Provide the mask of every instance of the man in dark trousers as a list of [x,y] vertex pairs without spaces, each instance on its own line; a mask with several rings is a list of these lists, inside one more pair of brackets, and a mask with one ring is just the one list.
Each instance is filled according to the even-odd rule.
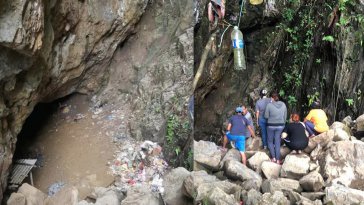
[[237,107],[235,111],[236,111],[236,114],[232,116],[229,120],[229,123],[227,127],[227,131],[225,135],[224,136],[223,147],[225,150],[226,144],[230,141],[234,141],[235,143],[236,149],[238,149],[241,155],[242,159],[242,163],[246,165],[245,144],[246,136],[246,130],[248,129],[252,137],[255,137],[255,134],[253,130],[251,122],[244,117],[244,115],[242,115],[242,111],[243,111],[242,107]]

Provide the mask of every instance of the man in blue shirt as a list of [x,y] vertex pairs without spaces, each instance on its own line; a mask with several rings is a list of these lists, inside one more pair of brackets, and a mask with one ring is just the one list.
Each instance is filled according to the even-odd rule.
[[235,111],[236,111],[236,114],[232,116],[229,120],[229,123],[227,127],[227,131],[225,135],[224,136],[223,147],[225,150],[226,144],[230,141],[234,141],[236,147],[240,152],[242,158],[242,162],[246,165],[245,145],[246,133],[247,129],[248,129],[252,137],[255,137],[255,134],[253,130],[251,122],[245,118],[242,114],[243,110],[242,107],[237,107]]

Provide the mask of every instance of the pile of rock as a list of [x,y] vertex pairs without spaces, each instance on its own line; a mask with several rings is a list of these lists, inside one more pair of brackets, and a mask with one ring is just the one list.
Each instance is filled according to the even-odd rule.
[[239,204],[243,203],[247,205],[258,204],[310,204],[314,205],[325,204],[359,204],[364,202],[364,151],[364,142],[353,137],[349,123],[342,122],[334,122],[328,131],[310,139],[309,144],[302,154],[295,154],[284,146],[280,149],[285,162],[281,165],[271,162],[267,151],[259,149],[260,139],[250,139],[247,145],[247,166],[241,163],[240,153],[235,149],[231,149],[226,153],[218,146],[211,142],[203,141],[194,142],[194,160],[195,170],[184,182],[184,194],[194,200],[195,203],[223,204]]

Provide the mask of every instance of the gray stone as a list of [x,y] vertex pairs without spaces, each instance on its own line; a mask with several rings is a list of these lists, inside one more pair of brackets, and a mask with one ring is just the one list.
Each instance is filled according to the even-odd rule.
[[309,139],[309,143],[307,147],[304,150],[305,153],[310,154],[312,150],[314,150],[318,144],[323,148],[325,148],[329,143],[333,141],[334,135],[335,135],[334,130],[331,130],[331,129],[326,132],[320,134],[314,137]]
[[254,189],[251,189],[247,194],[247,199],[243,201],[245,201],[245,205],[254,205],[258,204],[260,200],[262,197],[262,193],[261,193]]
[[356,130],[359,131],[364,131],[364,114],[360,115],[355,121],[356,121]]
[[326,179],[326,183],[340,183],[344,185],[355,189],[364,190],[364,151],[364,143],[360,141],[340,141],[332,144],[327,150],[320,158],[321,170],[322,176]]
[[208,203],[203,203],[202,201],[202,204],[207,204],[224,205],[239,205],[239,202],[232,196],[227,194],[219,188],[217,187],[215,187],[211,192],[207,199],[208,199]]
[[262,192],[265,193],[273,193],[276,191],[288,190],[292,190],[299,193],[303,190],[302,189],[298,181],[291,179],[283,178],[280,178],[276,179],[269,179],[265,180],[262,184]]
[[133,187],[129,189],[127,193],[127,197],[123,200],[121,201],[120,205],[141,205],[145,204],[152,205],[159,205],[160,203],[159,198],[158,198],[153,194],[149,188],[150,187],[145,187],[141,186],[139,187]]
[[195,191],[196,195],[196,197],[194,197],[194,201],[198,202],[202,201],[210,196],[211,192],[216,188],[217,188],[226,194],[233,197],[235,200],[236,201],[240,200],[240,195],[242,188],[237,185],[227,181],[216,181],[218,182],[204,183],[199,185]]
[[333,141],[339,141],[350,140],[351,135],[350,135],[345,131],[341,128],[334,128],[336,129],[332,129],[334,130],[334,134]]
[[280,172],[282,165],[280,165],[276,163],[268,161],[264,161],[262,164],[261,168],[264,175],[267,179],[275,178],[275,179],[279,177]]
[[193,171],[183,182],[183,186],[182,191],[184,195],[189,197],[191,198],[195,198],[197,193],[196,192],[197,188],[202,184],[205,183],[209,183],[216,182],[217,180],[216,176],[210,175],[207,174],[206,171]]
[[275,204],[284,205],[289,205],[290,203],[289,201],[284,195],[281,191],[275,191],[273,194],[269,193],[264,193],[259,203],[259,205]]
[[23,194],[14,192],[14,193],[11,194],[10,197],[7,202],[7,205],[26,205],[26,199],[24,195]]
[[172,169],[169,173],[164,176],[163,185],[165,191],[164,195],[164,199],[166,203],[170,204],[181,205],[186,204],[188,201],[182,192],[183,186],[183,182],[189,175],[190,177],[190,172],[184,168],[182,167],[177,167],[179,168]]
[[225,162],[229,160],[234,160],[240,162],[242,161],[240,152],[236,149],[229,149],[225,155],[224,156],[220,163],[220,168],[222,168],[223,167]]
[[313,201],[319,200],[321,201],[325,195],[325,193],[323,192],[302,192],[301,194],[302,196],[307,198]]
[[270,159],[268,155],[264,152],[258,152],[252,156],[248,161],[248,166],[254,170],[259,173],[261,172],[261,166],[264,161],[269,161]]
[[303,176],[307,174],[309,170],[309,166],[310,158],[304,154],[294,155],[296,154],[289,154],[285,159],[281,169],[280,176],[294,179],[299,179]]
[[232,179],[237,179],[244,182],[244,181],[251,180],[255,183],[257,187],[260,187],[262,183],[262,179],[260,175],[247,167],[243,164],[239,162],[231,160],[225,162],[224,171],[225,169],[226,176]]
[[284,159],[290,152],[291,154],[291,150],[286,146],[281,146],[280,151],[281,159]]
[[[347,135],[351,136],[352,134],[351,130],[349,126],[342,122],[337,122],[337,121],[333,123],[330,127],[330,129],[342,129]],[[348,121],[347,123],[349,123]]]
[[335,184],[329,187],[326,187],[325,191],[324,204],[359,204],[359,203],[364,201],[364,191],[349,188],[338,184]]
[[18,189],[18,193],[19,193],[25,196],[27,205],[41,205],[45,204],[45,200],[47,197],[44,193],[32,186],[26,183],[25,183]]
[[246,142],[246,151],[250,151],[259,150],[260,147],[262,147],[262,142],[261,138],[255,137],[256,138],[251,137],[247,139]]
[[299,180],[300,185],[303,189],[304,191],[309,192],[316,192],[320,191],[323,187],[324,185],[324,181],[321,175],[317,172],[312,172],[307,175],[303,177]]
[[201,141],[203,140],[199,141],[194,141],[194,160],[204,166],[209,168],[213,170],[218,170],[222,156],[221,152],[218,148],[215,143],[207,141]]

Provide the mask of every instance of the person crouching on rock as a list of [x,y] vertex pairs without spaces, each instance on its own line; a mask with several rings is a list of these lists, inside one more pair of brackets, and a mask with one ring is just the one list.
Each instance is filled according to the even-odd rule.
[[252,137],[255,137],[255,134],[253,130],[252,125],[242,114],[243,110],[242,107],[237,107],[235,111],[236,111],[236,114],[231,117],[230,117],[228,125],[226,134],[224,135],[223,146],[224,150],[226,146],[226,144],[230,141],[234,141],[236,147],[239,151],[241,155],[243,164],[246,165],[245,144],[246,137],[245,134],[247,129],[248,129]]
[[329,130],[329,127],[327,123],[328,118],[325,112],[321,109],[320,108],[320,102],[318,101],[311,103],[311,108],[312,108],[309,113],[304,120],[304,122],[306,126],[307,131],[309,132],[309,136],[310,138],[321,133],[325,132]]
[[291,114],[290,123],[286,125],[282,133],[282,138],[288,148],[295,151],[297,154],[301,153],[301,150],[305,149],[308,145],[308,133],[305,128],[304,122],[300,122],[300,118],[299,114],[295,112]]

